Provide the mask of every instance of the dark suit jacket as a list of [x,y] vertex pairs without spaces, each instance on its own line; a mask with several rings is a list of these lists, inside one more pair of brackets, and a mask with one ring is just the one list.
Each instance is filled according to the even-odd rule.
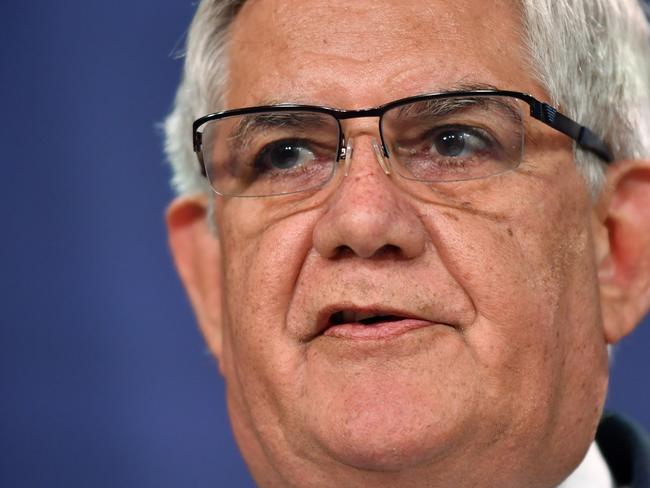
[[596,435],[596,441],[613,475],[617,485],[632,488],[650,488],[650,439],[640,426],[630,420],[618,415],[607,413],[603,416]]

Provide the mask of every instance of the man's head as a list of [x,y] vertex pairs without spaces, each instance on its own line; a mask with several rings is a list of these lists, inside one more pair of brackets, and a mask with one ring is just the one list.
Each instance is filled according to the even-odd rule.
[[[242,3],[202,1],[190,34],[185,78],[168,125],[168,150],[177,171],[174,181],[182,194],[168,212],[171,246],[201,327],[226,379],[229,409],[236,439],[257,481],[264,486],[482,486],[555,486],[580,462],[591,441],[602,410],[607,383],[607,347],[631,331],[650,307],[650,172],[649,106],[650,44],[647,24],[634,0],[515,2],[420,0],[412,2],[253,0]],[[422,135],[385,122],[381,137],[375,115],[339,121],[347,152],[334,151],[335,173],[319,187],[291,194],[255,197],[219,196],[212,192],[192,150],[191,123],[211,111],[285,103],[356,110],[379,106],[400,98],[484,85],[525,93],[551,103],[608,143],[617,162],[607,167],[591,152],[573,148],[572,139],[519,110],[519,158],[509,171],[475,179],[410,178],[404,162],[415,154]],[[281,148],[301,158],[327,153],[302,116],[268,121],[256,128],[238,118],[233,131],[221,130],[212,152],[255,153],[244,136],[254,130],[262,141],[278,128],[292,133]],[[475,115],[466,98],[449,109],[436,105],[437,134],[448,142],[450,131],[475,126],[475,132],[465,131],[455,155],[471,149],[472,134],[498,132],[492,118]],[[228,175],[239,175],[251,158],[226,157]],[[270,156],[261,148],[253,173]],[[391,149],[380,146],[391,126]],[[287,179],[273,172],[274,189]]]

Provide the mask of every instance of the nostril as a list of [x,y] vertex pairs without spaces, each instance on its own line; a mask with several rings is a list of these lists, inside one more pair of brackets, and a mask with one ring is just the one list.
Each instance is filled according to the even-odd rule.
[[332,258],[337,259],[338,259],[355,256],[356,254],[353,249],[346,245],[341,245],[336,248],[333,254]]
[[390,244],[386,244],[376,251],[373,257],[378,258],[385,258],[396,259],[403,258],[403,252],[398,246]]
[[346,245],[338,246],[332,256],[329,256],[333,259],[341,259],[360,256],[365,258],[398,260],[404,258],[404,254],[400,247],[391,244],[387,244],[373,251],[375,252],[370,251],[367,253],[361,253]]

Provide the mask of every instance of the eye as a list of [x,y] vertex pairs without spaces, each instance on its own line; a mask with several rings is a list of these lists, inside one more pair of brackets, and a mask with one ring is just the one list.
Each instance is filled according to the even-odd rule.
[[441,156],[447,158],[465,158],[472,157],[490,150],[491,146],[490,141],[488,136],[481,133],[479,129],[464,127],[447,127],[436,129],[431,135],[431,153],[435,152]]
[[282,140],[267,145],[259,154],[255,159],[254,166],[260,171],[285,170],[289,170],[307,165],[316,158],[313,152],[308,148],[308,144],[304,141],[298,140]]

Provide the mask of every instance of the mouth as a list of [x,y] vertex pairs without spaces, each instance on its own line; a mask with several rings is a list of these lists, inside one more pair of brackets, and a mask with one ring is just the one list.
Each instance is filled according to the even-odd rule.
[[330,316],[330,323],[334,326],[342,325],[352,323],[359,323],[363,325],[374,325],[386,322],[393,322],[402,320],[406,317],[390,314],[384,315],[373,313],[366,313],[350,311],[338,311]]
[[320,314],[321,320],[319,320],[318,335],[342,339],[353,339],[366,340],[389,339],[417,329],[434,325],[434,323],[421,317],[415,317],[402,311],[376,309],[368,310],[353,308],[341,308],[333,310],[324,311]]

